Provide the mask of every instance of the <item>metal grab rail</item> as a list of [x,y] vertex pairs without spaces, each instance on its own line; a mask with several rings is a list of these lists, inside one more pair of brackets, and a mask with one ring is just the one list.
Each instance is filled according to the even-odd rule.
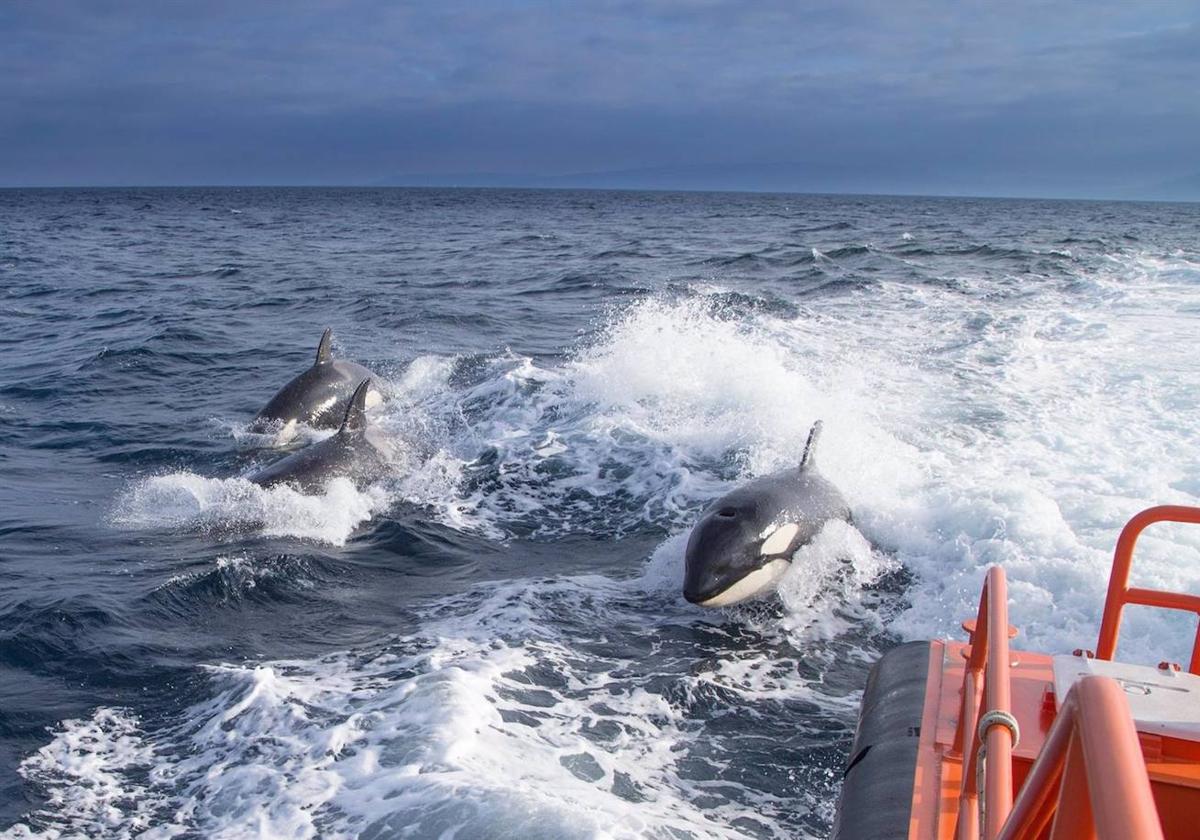
[[[1167,521],[1194,524],[1200,524],[1200,508],[1186,506],[1164,505],[1143,510],[1130,519],[1123,529],[1117,542],[1096,652],[1098,659],[1112,660],[1115,654],[1124,606],[1131,604],[1194,612],[1200,620],[1200,596],[1157,590],[1130,588],[1128,584],[1134,546],[1138,537],[1145,528],[1154,523]],[[1189,667],[1190,673],[1200,675],[1200,623],[1198,626]]]
[[[964,759],[956,833],[957,840],[979,840],[981,823],[985,838],[996,838],[1008,815],[1013,803],[1011,751],[1015,743],[1016,730],[1011,714],[1011,698],[1008,608],[1006,576],[1001,566],[993,566],[988,570],[975,623],[964,625],[971,635],[971,647],[964,675],[961,707],[954,749],[963,751]],[[981,741],[986,743],[987,771],[984,775],[984,804],[982,820],[979,816],[979,766]],[[980,727],[982,693],[985,725]]]
[[1109,677],[1091,676],[1081,678],[1067,696],[1049,732],[1044,745],[999,836],[1000,840],[1032,840],[1041,836],[1050,825],[1049,839],[1092,838],[1099,840],[1162,840],[1163,835],[1135,726],[1121,685]]

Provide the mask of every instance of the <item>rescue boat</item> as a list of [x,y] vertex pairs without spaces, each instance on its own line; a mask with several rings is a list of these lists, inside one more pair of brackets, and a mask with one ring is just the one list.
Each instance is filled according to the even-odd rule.
[[1136,605],[1200,614],[1200,595],[1129,586],[1134,546],[1143,530],[1156,522],[1200,523],[1200,507],[1160,506],[1141,511],[1126,524],[1118,539],[1096,649],[1057,655],[1009,648],[1017,630],[1009,625],[1006,577],[1000,566],[988,569],[976,618],[963,623],[966,641],[937,640],[904,644],[888,652],[872,667],[865,690],[855,739],[845,771],[833,836],[839,840],[985,840],[1027,838],[1126,840],[1200,837],[1200,628],[1196,636],[1187,670],[1165,660],[1154,666],[1116,661],[1115,656],[1124,607]]

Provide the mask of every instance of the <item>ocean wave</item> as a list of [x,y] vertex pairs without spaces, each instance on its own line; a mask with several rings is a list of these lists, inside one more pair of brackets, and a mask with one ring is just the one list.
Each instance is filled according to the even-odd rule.
[[[14,829],[14,837],[95,830],[102,826],[109,836],[243,835],[348,837],[387,834],[402,828],[417,835],[499,833],[529,837],[740,837],[750,833],[811,835],[824,817],[819,808],[837,782],[836,764],[794,767],[777,777],[747,772],[788,762],[786,751],[808,749],[807,726],[849,728],[854,716],[854,690],[834,677],[797,681],[789,633],[810,634],[812,624],[760,633],[761,616],[748,612],[732,624],[695,623],[695,608],[660,598],[655,582],[664,562],[680,562],[681,540],[668,540],[642,577],[629,581],[588,575],[548,581],[513,581],[439,600],[426,610],[419,635],[391,639],[371,650],[300,660],[209,667],[210,697],[150,725],[123,708],[101,707],[91,718],[64,721],[49,744],[24,761],[19,771],[45,791],[48,805]],[[808,596],[793,596],[810,610],[832,612],[841,600],[836,594],[815,608],[817,589],[848,592],[875,574],[866,566],[848,577],[822,573]],[[733,720],[777,730],[769,740],[729,743],[719,738]],[[832,534],[815,552],[863,557],[841,534]],[[615,625],[632,631],[614,646],[606,629]],[[807,653],[833,667],[832,651]],[[741,652],[732,660],[721,652],[733,643]]]
[[316,586],[336,582],[336,575],[310,558],[284,554],[263,558],[242,553],[220,556],[200,569],[173,575],[147,596],[147,600],[159,611],[177,618],[209,613],[214,607],[240,605],[250,602],[286,603],[298,602]]
[[182,529],[196,530],[218,538],[234,536],[250,531],[269,536],[286,536],[343,546],[357,527],[390,506],[391,500],[386,489],[378,485],[359,490],[346,477],[330,480],[323,493],[307,495],[285,485],[265,489],[242,478],[219,479],[181,472],[144,479],[131,486],[117,501],[110,519],[115,526],[137,530]]
[[[1,654],[14,673],[14,729],[2,741],[9,774],[0,820],[21,820],[6,836],[377,836],[401,833],[544,836],[825,836],[868,662],[900,638],[961,637],[988,563],[1007,567],[1020,646],[1052,650],[1092,647],[1114,538],[1126,516],[1154,502],[1200,503],[1195,333],[1197,266],[1194,207],[856,198],[483,191],[154,191],[152,213],[144,191],[13,193],[5,209],[7,376],[0,390],[9,434],[1,457],[12,478],[1,529],[14,545],[2,564],[11,595],[0,617]],[[337,483],[311,496],[261,490],[232,475],[282,454],[239,424],[312,354],[302,336],[327,321],[398,387],[373,419],[403,453],[390,477],[368,489]],[[775,597],[716,612],[688,606],[679,593],[688,530],[706,504],[748,479],[795,463],[814,418],[827,424],[817,462],[852,504],[855,526],[834,525],[798,554]],[[1192,590],[1200,585],[1200,537],[1158,525],[1138,542],[1140,584]],[[1122,632],[1122,655],[1151,662],[1183,658],[1194,629],[1185,618],[1131,610]],[[544,229],[559,239],[508,241]]]

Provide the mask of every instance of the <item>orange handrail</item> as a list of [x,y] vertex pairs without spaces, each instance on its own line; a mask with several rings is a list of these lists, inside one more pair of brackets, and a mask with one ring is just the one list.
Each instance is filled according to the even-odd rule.
[[[1200,508],[1187,506],[1165,505],[1148,508],[1135,515],[1124,527],[1117,542],[1096,652],[1096,658],[1110,660],[1114,657],[1124,608],[1128,604],[1142,605],[1195,613],[1200,619],[1200,596],[1157,590],[1130,588],[1128,584],[1134,546],[1141,532],[1151,524],[1167,521],[1194,524],[1200,524]],[[1200,675],[1200,624],[1198,626],[1189,667],[1190,673]]]
[[[1008,815],[1013,801],[1011,756],[1015,732],[1002,722],[1003,717],[1011,718],[1011,695],[1007,583],[1002,567],[994,566],[988,570],[981,596],[978,616],[974,625],[970,626],[971,648],[964,675],[962,702],[954,748],[961,751],[966,745],[956,835],[959,840],[979,840],[981,823],[985,838],[996,838]],[[985,775],[983,820],[978,818],[979,796],[977,773],[981,739],[986,743],[987,771]],[[980,733],[981,710],[980,693],[989,722]]]
[[[1048,825],[1051,840],[1094,838],[1101,840],[1162,840],[1163,834],[1135,727],[1121,684],[1109,677],[1089,676],[1081,678],[1068,694],[999,836],[1000,840],[1032,840],[1043,836]],[[1057,784],[1058,796],[1052,799]]]

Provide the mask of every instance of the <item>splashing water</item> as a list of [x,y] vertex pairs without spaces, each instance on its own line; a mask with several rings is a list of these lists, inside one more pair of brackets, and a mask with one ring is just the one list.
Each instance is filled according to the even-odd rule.
[[[6,741],[21,788],[7,787],[8,836],[824,837],[868,664],[898,639],[950,634],[973,612],[986,565],[1006,565],[1021,645],[1058,651],[1092,644],[1114,537],[1125,518],[1148,503],[1198,503],[1199,374],[1191,360],[1200,276],[1195,214],[1185,208],[779,197],[362,193],[237,199],[237,217],[212,198],[151,196],[186,234],[171,240],[196,265],[166,266],[66,202],[78,241],[118,278],[80,274],[97,303],[91,320],[62,318],[77,302],[54,291],[76,275],[33,253],[14,254],[13,337],[42,347],[70,323],[53,348],[70,361],[43,388],[44,360],[15,359],[0,401],[12,431],[4,525],[12,559],[1,565],[0,686],[21,740]],[[286,380],[310,352],[282,353],[306,321],[331,315],[351,357],[387,374],[389,399],[371,417],[402,454],[387,480],[359,488],[337,479],[316,495],[256,487],[238,476],[281,453],[243,430],[267,383]],[[795,464],[813,420],[826,422],[817,462],[853,505],[854,526],[834,522],[795,556],[776,598],[714,613],[687,606],[678,594],[688,528],[706,504],[749,478]],[[1139,543],[1141,584],[1187,589],[1200,585],[1200,536],[1163,527]],[[1175,619],[1131,612],[1122,646],[1131,658],[1181,658],[1158,642],[1181,632]],[[12,216],[13,239],[52,255],[64,247]],[[295,249],[315,276],[279,274],[278,265]],[[113,228],[141,231],[146,219],[134,216]],[[46,486],[70,503],[45,504]],[[322,436],[301,428],[293,446]]]

